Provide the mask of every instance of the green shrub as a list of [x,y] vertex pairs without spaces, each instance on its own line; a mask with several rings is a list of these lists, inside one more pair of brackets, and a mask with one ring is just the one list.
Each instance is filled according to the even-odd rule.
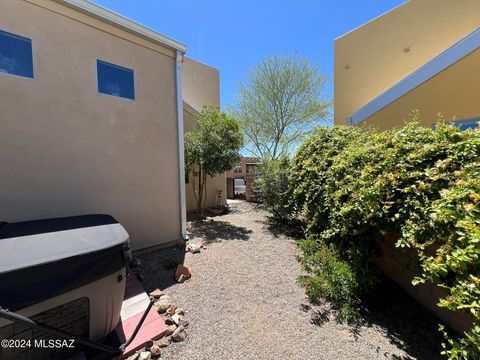
[[331,198],[329,198],[327,189],[330,175],[327,170],[331,168],[334,163],[334,158],[351,142],[358,138],[360,143],[362,138],[366,138],[366,134],[358,128],[352,127],[338,127],[334,128],[326,127],[317,127],[308,140],[303,143],[297,152],[291,167],[290,181],[293,192],[293,196],[298,207],[309,220],[309,231],[314,234],[318,233],[325,228],[330,212]]
[[[356,201],[357,193],[363,184],[358,180],[360,172],[371,153],[371,149],[365,144],[371,139],[369,134],[358,128],[341,126],[332,128],[318,127],[307,141],[299,149],[292,163],[290,178],[291,187],[297,206],[308,221],[307,232],[310,239],[315,239],[320,248],[335,249],[334,253],[341,263],[341,273],[346,274],[345,266],[349,266],[348,273],[355,275],[355,286],[330,290],[342,293],[348,290],[350,294],[337,303],[340,308],[338,319],[350,322],[358,319],[358,296],[372,289],[375,282],[375,274],[370,271],[368,260],[370,256],[376,252],[375,244],[362,216],[357,214],[362,204]],[[322,277],[330,275],[313,272],[312,277]],[[308,295],[315,298],[315,293],[309,290]],[[323,297],[335,302],[335,297]],[[321,258],[316,258],[317,262],[322,262]]]
[[298,242],[300,248],[303,252],[303,256],[298,258],[301,263],[304,270],[308,272],[308,275],[299,277],[298,281],[300,285],[304,286],[309,297],[313,299],[317,299],[322,298],[333,303],[337,309],[337,320],[351,322],[356,320],[360,317],[357,305],[357,298],[361,291],[361,287],[358,282],[358,278],[348,262],[341,260],[340,256],[333,246],[328,246],[323,243],[309,239]]
[[289,161],[286,157],[279,160],[265,160],[257,169],[260,175],[258,179],[255,180],[255,185],[259,188],[262,201],[264,207],[273,214],[276,219],[282,221],[289,221],[295,214],[295,209],[291,194],[291,188],[288,179]]
[[[460,340],[447,339],[444,353],[452,358],[475,357],[480,354],[479,326],[480,318],[480,130],[460,131],[453,126],[441,124],[435,130],[419,127],[415,120],[403,128],[382,132],[366,131],[350,127],[318,128],[299,149],[291,164],[290,182],[296,205],[307,219],[309,237],[315,241],[322,256],[316,259],[322,263],[326,260],[324,248],[335,249],[335,256],[350,267],[350,272],[355,275],[356,286],[339,289],[339,293],[351,291],[350,304],[355,304],[354,298],[371,287],[372,279],[368,266],[368,259],[376,250],[373,238],[379,232],[389,232],[399,236],[397,247],[411,249],[418,254],[418,261],[422,271],[414,283],[434,281],[446,290],[447,294],[437,305],[456,311],[467,312],[474,320],[474,327]],[[316,285],[317,290],[312,292],[314,281],[309,281],[312,285],[308,293],[336,300],[322,286]],[[311,274],[323,284],[328,283],[313,269]],[[305,262],[312,256],[305,252]],[[340,274],[347,274],[339,264]]]

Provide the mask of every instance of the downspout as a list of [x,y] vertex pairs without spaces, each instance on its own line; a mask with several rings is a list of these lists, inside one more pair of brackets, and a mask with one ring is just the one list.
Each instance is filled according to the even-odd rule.
[[186,241],[189,239],[186,231],[186,222],[185,177],[184,142],[183,104],[182,85],[182,73],[183,53],[177,49],[176,56],[176,86],[177,108],[178,153],[179,157],[179,190],[180,210],[181,240]]

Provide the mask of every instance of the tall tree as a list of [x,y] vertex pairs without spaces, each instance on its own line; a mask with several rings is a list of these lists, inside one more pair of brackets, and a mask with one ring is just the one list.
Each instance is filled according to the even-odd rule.
[[278,159],[285,155],[303,139],[305,134],[315,125],[326,121],[330,113],[331,102],[323,93],[328,80],[310,60],[295,54],[290,54],[283,56],[275,56],[267,58],[252,69],[246,81],[242,83],[234,112],[241,121],[243,130],[246,140],[246,150],[259,157],[266,159]]
[[187,173],[192,174],[191,179],[197,205],[197,213],[203,217],[205,204],[207,197],[207,182],[208,178],[231,169],[240,156],[239,151],[243,144],[243,138],[238,121],[225,113],[220,111],[218,107],[211,106],[209,107],[204,107],[202,111],[196,118],[196,128],[192,131],[185,134],[185,164]]

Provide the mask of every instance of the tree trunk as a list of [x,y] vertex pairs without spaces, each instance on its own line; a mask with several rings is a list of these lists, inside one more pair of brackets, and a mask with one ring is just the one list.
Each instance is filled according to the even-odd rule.
[[203,210],[202,206],[203,192],[203,183],[202,172],[201,168],[199,168],[198,177],[198,188],[197,207],[197,212],[201,219],[202,217],[203,219]]

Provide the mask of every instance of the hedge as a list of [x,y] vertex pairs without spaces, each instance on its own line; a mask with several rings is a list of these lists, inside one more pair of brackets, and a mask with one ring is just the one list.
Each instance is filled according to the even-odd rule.
[[[374,235],[379,232],[397,234],[399,238],[396,247],[409,248],[416,252],[421,273],[413,284],[433,281],[445,290],[447,295],[439,301],[438,306],[470,314],[473,319],[473,327],[459,339],[446,338],[443,353],[450,358],[480,358],[480,130],[461,131],[454,126],[442,123],[435,129],[420,127],[415,119],[403,128],[383,132],[367,131],[353,127],[318,127],[299,148],[289,168],[289,180],[296,208],[305,216],[308,226],[308,239],[300,244],[305,254],[300,260],[309,274],[299,280],[307,287],[307,292],[314,297],[324,297],[341,302],[340,313],[349,317],[358,295],[370,289],[375,281],[367,261],[376,251]],[[337,262],[342,271],[325,271]],[[348,284],[335,292],[338,284]],[[339,281],[338,275],[344,274],[343,281]]]

